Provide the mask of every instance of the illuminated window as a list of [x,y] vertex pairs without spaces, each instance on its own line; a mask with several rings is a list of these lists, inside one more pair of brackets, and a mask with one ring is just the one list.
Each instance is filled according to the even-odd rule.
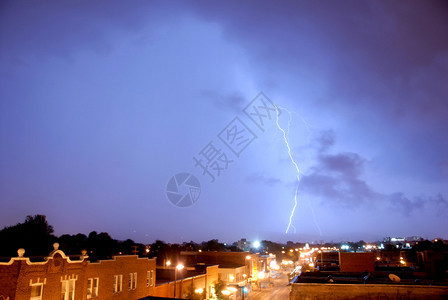
[[37,283],[32,285],[31,286],[31,291],[30,300],[42,300],[43,287],[43,283]]
[[147,287],[152,286],[153,286],[154,282],[154,272],[152,269],[151,271],[147,271]]
[[98,290],[99,282],[99,278],[90,278],[88,279],[87,288],[87,299],[98,297]]
[[137,285],[137,273],[129,273],[129,290],[135,290]]
[[74,300],[75,298],[75,283],[76,279],[70,279],[66,280],[62,280],[61,293],[61,300]]
[[117,293],[122,291],[122,281],[123,275],[114,275],[113,288],[113,293]]

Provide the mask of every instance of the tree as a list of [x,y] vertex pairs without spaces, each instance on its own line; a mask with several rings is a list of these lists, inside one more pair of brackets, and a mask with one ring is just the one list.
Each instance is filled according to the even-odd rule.
[[226,287],[225,283],[221,280],[219,280],[214,284],[215,294],[217,298],[217,299],[222,300],[227,299],[229,298],[222,294],[222,292]]
[[74,255],[78,254],[79,255],[83,249],[88,250],[87,236],[83,234],[79,233],[75,235],[71,235],[65,234],[59,237],[58,242],[60,245],[60,249],[64,251],[66,254],[70,255]]
[[47,220],[45,215],[35,215],[33,216],[27,216],[24,223],[19,223],[13,226],[6,227],[0,231],[0,241],[2,245],[0,248],[0,256],[7,256],[5,257],[17,256],[17,250],[23,247],[26,251],[26,256],[41,256],[48,255],[52,248],[52,244],[56,241],[56,237],[53,234],[54,231],[52,226],[48,224]]
[[203,242],[202,245],[202,250],[207,251],[224,251],[226,250],[226,246],[218,241],[217,239],[212,239],[207,242]]
[[169,245],[163,241],[159,240],[156,240],[151,246],[150,257],[157,257],[157,264],[163,265],[164,261],[167,259],[167,255],[169,250]]
[[192,241],[191,241],[187,243],[185,243],[183,244],[184,250],[187,251],[198,251],[199,249],[199,245],[196,243]]
[[118,241],[114,240],[110,236],[107,232],[102,232],[98,234],[94,231],[89,234],[87,241],[88,250],[88,254],[92,260],[99,259],[106,259],[110,258],[114,255],[118,254],[119,250],[118,249]]

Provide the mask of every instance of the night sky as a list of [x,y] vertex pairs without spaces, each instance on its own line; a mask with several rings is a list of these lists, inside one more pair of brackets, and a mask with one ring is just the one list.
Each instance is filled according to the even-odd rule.
[[[448,6],[446,1],[340,1],[325,1],[1,1],[0,13],[0,227],[22,222],[27,215],[44,214],[58,235],[106,231],[119,240],[129,238],[145,243],[160,239],[170,242],[201,241],[216,238],[226,243],[242,238],[281,241],[379,240],[387,236],[448,237]],[[180,207],[170,202],[166,192],[171,177],[180,173],[192,174],[200,183],[200,195],[192,206]],[[292,156],[300,170],[298,204],[289,230],[286,234],[297,184],[297,172],[289,157],[282,131],[276,126],[277,116],[274,104],[279,111],[278,123],[287,134]],[[205,172],[196,161],[205,162],[205,154],[215,157]],[[249,114],[252,107],[258,107],[261,117]],[[267,107],[257,106],[261,96]],[[184,185],[178,193],[189,191]]]

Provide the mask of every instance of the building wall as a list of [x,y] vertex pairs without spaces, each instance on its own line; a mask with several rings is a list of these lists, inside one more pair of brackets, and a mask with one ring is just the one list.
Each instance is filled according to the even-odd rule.
[[[60,300],[62,291],[62,280],[75,279],[75,300],[82,300],[87,299],[87,288],[88,278],[99,278],[99,293],[98,297],[90,299],[138,299],[153,294],[156,276],[155,268],[156,264],[155,259],[139,258],[135,255],[114,257],[112,260],[101,261],[97,263],[91,263],[83,258],[79,260],[72,260],[59,250],[54,250],[43,262],[31,262],[28,258],[22,257],[13,258],[7,263],[0,263],[0,297],[7,298],[11,300],[29,300],[31,295],[32,285],[38,283],[43,283],[42,296],[41,300]],[[113,294],[113,275],[122,273],[123,279],[122,292]],[[128,290],[129,273],[137,272],[137,285],[135,290]],[[154,277],[153,286],[147,287],[147,271],[153,270]]]
[[[154,290],[156,277],[156,263],[155,259],[140,258],[136,255],[128,255],[124,256],[116,256],[111,260],[103,260],[96,263],[90,263],[87,265],[86,278],[86,284],[88,278],[99,277],[99,294],[100,298],[111,299],[137,299],[154,294]],[[113,289],[114,275],[122,275],[123,280],[122,285],[122,291],[114,294]],[[137,273],[137,282],[136,289],[129,289],[129,273]],[[153,271],[153,282],[152,286],[147,286],[147,271]]]
[[370,252],[353,253],[349,252],[340,252],[339,255],[340,272],[362,272],[366,271],[370,272],[374,272],[375,266],[375,257],[374,253]]
[[290,300],[298,300],[333,299],[333,300],[346,299],[447,299],[448,295],[448,287],[436,286],[421,286],[399,285],[386,285],[364,284],[309,284],[295,283],[291,285]]
[[205,251],[201,252],[181,252],[181,255],[186,256],[190,256],[194,257],[194,261],[191,262],[194,263],[218,264],[235,264],[246,265],[246,256],[251,255],[249,252],[227,252]]
[[213,287],[217,283],[218,279],[218,266],[217,265],[213,266],[208,266],[206,269],[206,274],[199,275],[179,280],[175,282],[173,281],[158,285],[156,287],[154,291],[154,295],[158,297],[174,297],[174,289],[176,286],[176,296],[181,296],[186,298],[197,289],[202,288],[206,293],[207,297],[211,295]]
[[212,294],[214,290],[214,285],[218,282],[219,274],[219,269],[218,265],[213,265],[215,266],[209,266],[207,267],[206,280],[206,284],[207,292],[206,290],[207,296],[213,295]]
[[161,297],[173,297],[174,293],[174,282],[169,282],[167,283],[161,284],[156,286],[154,292],[154,296]]
[[[181,256],[187,261],[191,263],[189,264],[203,263],[215,265],[221,265],[232,264],[245,265],[247,269],[246,271],[248,277],[255,277],[260,268],[259,267],[259,255],[248,252],[226,252],[206,251],[201,252],[181,252]],[[247,259],[248,256],[251,259]]]
[[61,250],[54,250],[45,262],[31,262],[26,258],[12,258],[10,262],[6,263],[0,263],[0,273],[10,274],[8,281],[0,281],[0,290],[8,290],[10,294],[3,295],[13,300],[29,300],[31,294],[32,284],[43,283],[42,299],[61,299],[62,280],[69,279],[76,279],[75,284],[75,293],[76,299],[84,299],[80,296],[84,293],[84,275],[87,261],[71,261]]
[[244,277],[243,274],[245,274],[245,267],[238,267],[236,268],[220,268],[218,269],[219,279],[221,279],[226,284],[233,284],[242,282],[246,282]]
[[11,264],[0,264],[0,299],[5,299],[9,297],[9,299],[15,299],[16,290],[17,282],[20,270],[21,263],[19,259],[15,261],[11,261]]

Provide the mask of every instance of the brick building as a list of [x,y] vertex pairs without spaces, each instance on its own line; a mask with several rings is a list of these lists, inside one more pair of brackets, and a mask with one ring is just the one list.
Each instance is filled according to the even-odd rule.
[[238,266],[239,267],[244,266],[245,270],[244,272],[248,278],[256,278],[260,268],[259,263],[259,255],[248,252],[232,252],[200,251],[181,251],[181,257],[182,261],[184,261],[188,264],[193,264],[202,263],[214,265],[219,265],[220,267],[226,265]]
[[199,251],[195,252],[191,251],[183,251],[181,254],[181,260],[190,264],[196,264],[200,263],[205,264],[218,265],[218,277],[232,292],[233,299],[240,299],[244,297],[243,293],[243,289],[249,292],[258,284],[258,274],[261,269],[262,262],[259,255],[248,252],[227,252],[205,251]]
[[214,286],[218,281],[218,265],[205,265],[201,268],[193,267],[186,267],[175,276],[175,268],[158,268],[158,273],[155,291],[155,296],[162,297],[174,297],[174,295],[189,299],[194,297],[196,299],[201,297],[207,299],[215,294]]
[[85,252],[77,259],[68,258],[64,252],[58,249],[59,245],[55,242],[54,249],[44,261],[32,262],[29,258],[25,257],[23,248],[18,251],[19,256],[11,258],[9,262],[0,262],[0,298],[12,300],[73,300],[96,299],[137,299],[154,294],[156,274],[156,259],[140,258],[136,255],[115,256],[110,260],[103,260],[93,263],[89,262]]
[[363,271],[374,272],[375,270],[375,258],[374,253],[370,252],[360,252],[356,253],[346,252],[339,252],[339,263],[341,272],[365,272]]

